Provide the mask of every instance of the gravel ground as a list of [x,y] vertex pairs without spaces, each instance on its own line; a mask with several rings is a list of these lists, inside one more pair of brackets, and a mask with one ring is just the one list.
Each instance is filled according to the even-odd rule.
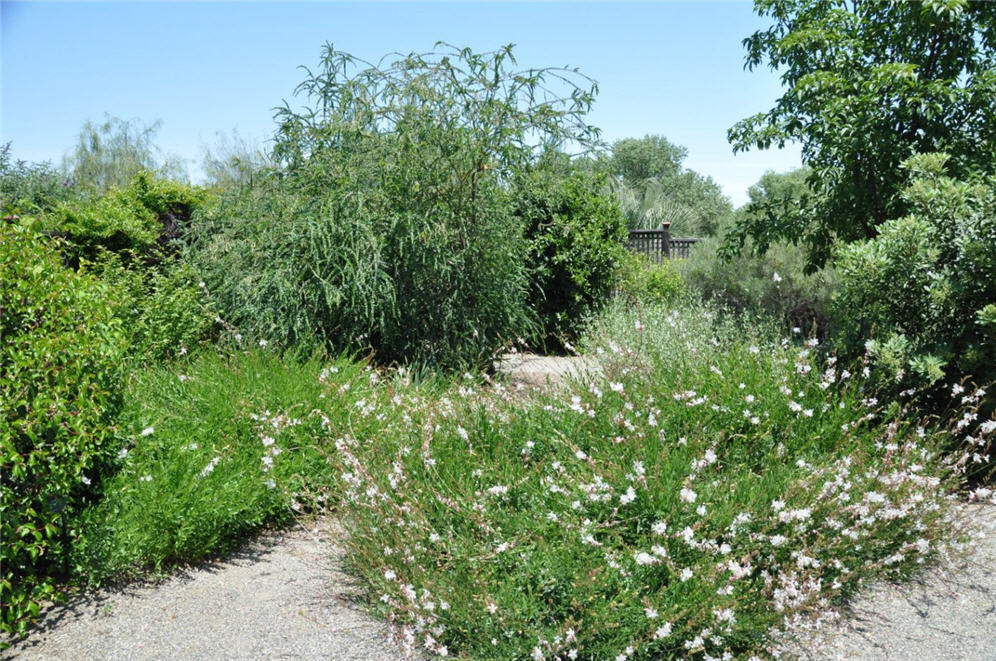
[[339,570],[342,552],[331,541],[344,533],[331,522],[317,522],[278,534],[268,534],[222,561],[183,571],[155,584],[133,585],[119,590],[103,590],[49,611],[41,629],[5,653],[3,658],[68,660],[221,659],[302,659],[390,661],[401,657],[401,652],[388,641],[388,626],[363,612],[355,603],[356,585]]
[[966,554],[948,559],[910,583],[900,584],[881,583],[871,586],[857,597],[839,621],[819,631],[796,632],[797,639],[785,646],[787,657],[806,661],[835,660],[996,661],[996,505],[960,505],[960,518],[975,535],[975,540]]

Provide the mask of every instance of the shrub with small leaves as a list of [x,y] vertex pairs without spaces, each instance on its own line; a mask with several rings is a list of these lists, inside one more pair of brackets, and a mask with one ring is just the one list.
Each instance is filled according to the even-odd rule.
[[996,179],[956,180],[944,174],[948,157],[942,153],[915,156],[903,165],[911,179],[902,196],[913,213],[884,222],[873,239],[849,244],[838,252],[838,269],[841,274],[841,289],[834,303],[838,345],[844,352],[859,355],[866,352],[871,360],[890,367],[885,381],[895,390],[936,384],[941,386],[940,403],[946,407],[948,386],[969,373],[979,384],[996,380],[996,327],[991,323],[996,295]]
[[614,197],[609,193],[604,176],[578,169],[566,175],[544,169],[539,169],[522,179],[516,197],[516,215],[522,219],[529,246],[529,261],[531,273],[530,304],[539,316],[543,341],[556,347],[564,341],[574,341],[586,317],[600,306],[612,292],[617,266],[625,254],[625,220]]
[[81,509],[96,498],[109,460],[118,452],[115,419],[121,405],[121,367],[126,347],[125,334],[108,300],[108,286],[85,272],[74,272],[62,266],[58,251],[43,237],[21,224],[5,224],[0,242],[0,264],[4,284],[0,296],[0,329],[3,339],[0,367],[0,398],[4,403],[0,424],[0,599],[0,629],[10,633],[23,633],[31,620],[39,614],[40,601],[56,597],[56,583],[66,570],[66,560],[74,533],[73,520]]

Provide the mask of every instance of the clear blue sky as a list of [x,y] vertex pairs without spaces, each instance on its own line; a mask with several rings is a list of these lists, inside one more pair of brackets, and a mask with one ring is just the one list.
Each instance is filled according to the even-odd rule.
[[767,70],[744,71],[742,39],[763,24],[749,2],[541,3],[446,3],[230,2],[56,3],[3,1],[0,139],[11,142],[15,158],[59,162],[86,119],[101,120],[105,112],[125,119],[162,120],[157,142],[164,151],[189,159],[188,170],[196,177],[204,145],[214,144],[217,132],[238,129],[241,135],[263,142],[273,130],[273,108],[288,100],[303,76],[298,65],[317,65],[323,42],[374,62],[388,52],[428,51],[437,39],[483,51],[514,42],[520,66],[576,66],[600,83],[600,94],[590,118],[608,141],[659,133],[689,150],[686,166],[713,177],[737,205],[745,200],[745,190],[767,169],[783,171],[799,165],[798,148],[733,155],[725,131],[738,119],[770,108],[781,92],[777,75]]

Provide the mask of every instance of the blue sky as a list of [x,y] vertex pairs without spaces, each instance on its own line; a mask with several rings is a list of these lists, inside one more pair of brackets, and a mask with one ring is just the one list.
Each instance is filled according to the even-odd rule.
[[608,141],[659,133],[689,150],[686,166],[713,177],[736,204],[744,202],[746,189],[767,169],[782,171],[799,165],[798,148],[733,155],[725,136],[728,128],[739,119],[770,108],[781,92],[777,75],[767,70],[744,71],[742,39],[763,24],[748,2],[649,2],[521,3],[169,2],[114,3],[3,2],[2,7],[0,139],[11,142],[16,158],[59,162],[86,119],[101,120],[106,112],[125,119],[162,120],[157,142],[164,151],[189,159],[188,169],[195,178],[204,146],[215,144],[217,132],[237,129],[241,135],[262,142],[273,132],[273,108],[288,99],[294,105],[293,89],[304,77],[298,65],[317,65],[323,43],[374,62],[387,52],[427,51],[437,39],[483,51],[513,42],[520,66],[575,66],[599,82],[600,94],[590,118]]

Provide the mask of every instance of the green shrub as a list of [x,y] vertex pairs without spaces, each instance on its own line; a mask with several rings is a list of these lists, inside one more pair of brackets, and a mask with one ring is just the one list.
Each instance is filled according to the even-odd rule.
[[0,334],[3,338],[0,377],[0,400],[4,401],[0,429],[0,568],[1,627],[4,631],[21,633],[38,612],[40,601],[56,596],[56,582],[64,576],[69,551],[75,534],[74,521],[81,509],[96,498],[106,472],[118,449],[116,417],[120,409],[122,366],[126,344],[121,321],[115,317],[109,299],[110,288],[85,272],[75,273],[61,265],[58,252],[39,235],[19,224],[4,224],[0,255],[3,286],[0,295]]
[[680,270],[680,265],[674,260],[663,260],[659,263],[655,263],[644,254],[627,252],[620,263],[618,291],[622,296],[640,301],[676,302],[687,294],[687,286]]
[[485,54],[449,48],[373,68],[328,46],[319,69],[298,86],[308,96],[313,110],[281,109],[274,154],[281,172],[227,196],[201,216],[192,257],[212,292],[218,296],[226,317],[249,334],[284,344],[315,341],[335,350],[372,350],[382,363],[423,363],[446,367],[485,363],[508,341],[531,332],[534,325],[525,304],[529,286],[525,240],[506,184],[535,162],[540,145],[565,141],[586,142],[592,130],[580,121],[591,102],[591,94],[574,84],[575,74],[556,70],[514,71],[511,47]]
[[897,389],[960,381],[964,375],[971,375],[979,384],[996,380],[996,334],[990,320],[996,295],[996,178],[979,181],[957,181],[943,174],[947,156],[943,154],[920,155],[903,164],[911,176],[903,197],[912,214],[882,223],[875,238],[846,245],[837,254],[842,288],[833,302],[838,346],[852,356],[868,352],[872,360],[892,366],[887,379]]
[[11,153],[11,142],[0,147],[0,214],[7,215],[19,213],[26,214],[49,209],[59,202],[78,196],[79,192],[64,175],[48,163],[30,163],[14,159]]
[[783,242],[770,245],[763,256],[756,255],[749,249],[725,258],[717,254],[722,242],[720,238],[711,238],[695,244],[690,258],[681,262],[681,273],[689,288],[706,300],[738,313],[771,315],[787,328],[799,328],[802,333],[822,338],[826,337],[831,321],[830,302],[838,280],[833,267],[826,267],[811,274],[806,273],[806,254],[802,247]]
[[62,202],[49,212],[40,216],[41,226],[48,232],[65,238],[67,261],[75,266],[82,259],[99,260],[108,252],[118,254],[129,260],[137,259],[145,263],[156,263],[165,254],[175,250],[175,243],[187,228],[193,211],[206,202],[206,193],[195,187],[158,178],[147,172],[139,172],[124,189],[113,188],[106,192]]
[[158,264],[141,269],[129,267],[119,254],[110,253],[105,255],[98,263],[91,266],[100,279],[113,287],[112,299],[115,313],[123,322],[129,341],[129,354],[143,362],[152,362],[170,359],[217,338],[219,334],[218,312],[205,287],[200,286],[199,277],[188,263],[171,257]]
[[521,181],[515,192],[516,216],[521,219],[529,246],[529,267],[531,274],[530,305],[537,312],[544,344],[559,349],[564,341],[574,341],[585,318],[597,309],[609,296],[615,283],[617,263],[624,257],[625,221],[613,197],[608,193],[604,176],[578,170],[566,176],[540,168]]

